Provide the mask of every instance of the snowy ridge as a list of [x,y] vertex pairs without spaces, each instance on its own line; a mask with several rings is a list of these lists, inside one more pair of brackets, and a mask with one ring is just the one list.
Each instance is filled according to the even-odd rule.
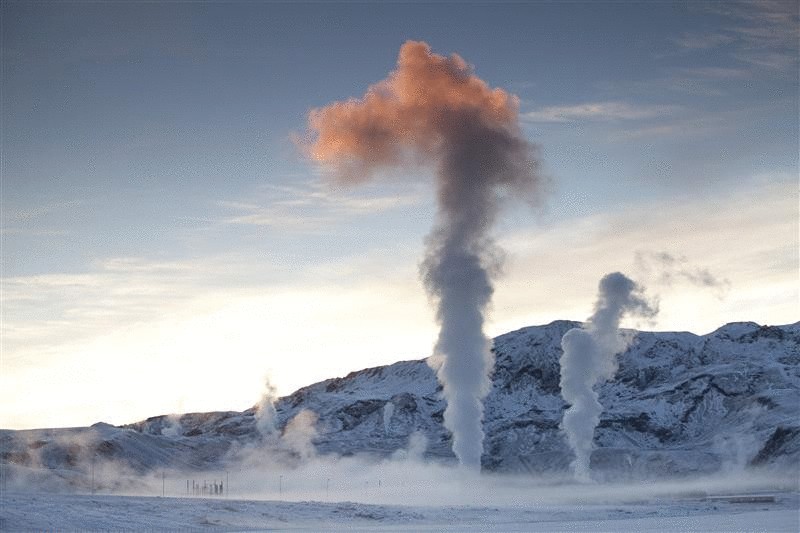
[[[605,409],[595,435],[591,466],[595,476],[622,480],[716,472],[753,466],[797,469],[800,450],[800,324],[764,326],[749,322],[728,324],[703,337],[687,332],[662,333],[627,331],[631,340],[614,379],[600,387],[600,399]],[[222,469],[234,449],[257,443],[261,437],[255,427],[255,408],[240,412],[222,412],[161,416],[119,427],[98,423],[89,428],[16,431],[0,430],[0,458],[11,475],[32,475],[45,469],[56,474],[62,485],[86,485],[85,465],[92,460],[112,460],[141,475],[165,467],[183,470]],[[416,432],[427,438],[427,458],[453,463],[449,435],[442,425],[443,402],[435,375],[424,359],[362,370],[304,387],[276,402],[279,431],[302,409],[318,414],[314,444],[318,454],[387,456],[408,446],[409,437]],[[495,338],[496,363],[492,391],[486,401],[483,469],[502,472],[564,473],[573,457],[558,428],[565,406],[559,391],[560,339],[577,322],[559,321],[543,326],[527,327]]]

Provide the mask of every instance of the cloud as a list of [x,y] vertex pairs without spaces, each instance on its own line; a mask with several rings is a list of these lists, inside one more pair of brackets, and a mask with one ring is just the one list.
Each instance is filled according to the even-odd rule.
[[786,71],[797,65],[797,55],[790,53],[755,51],[751,50],[735,54],[734,57],[741,61],[749,63],[756,66],[778,71]]
[[[742,120],[781,104],[779,102],[759,107],[717,110],[692,110],[679,106],[654,106],[632,107],[614,116],[611,111],[599,106],[590,105],[568,106],[548,108],[528,114],[530,123],[537,122],[565,123],[576,122],[594,122],[603,124],[602,137],[604,142],[616,142],[627,143],[633,139],[662,136],[678,136],[682,138],[701,137],[740,130]],[[667,80],[650,81],[646,84],[650,91],[655,87],[663,88],[678,82],[674,77]],[[637,90],[645,90],[645,84],[636,87]],[[719,94],[715,92],[709,94]]]
[[679,47],[690,50],[706,50],[728,44],[736,40],[735,38],[729,35],[721,33],[695,34],[684,33],[681,37],[673,38],[673,40]]
[[785,101],[776,100],[763,105],[757,105],[718,110],[711,110],[699,109],[691,113],[686,113],[667,118],[661,121],[652,123],[645,122],[636,124],[616,131],[609,132],[607,139],[618,142],[627,142],[634,139],[661,136],[670,136],[685,139],[700,139],[705,140],[713,136],[721,137],[727,134],[742,132],[742,125],[758,119],[765,114],[785,109],[786,105]]
[[214,278],[218,280],[231,276],[223,263],[199,265],[191,261],[167,262],[124,257],[97,261],[88,272],[70,274],[60,273],[4,278],[3,310],[5,315],[2,325],[4,356],[11,359],[25,352],[32,357],[65,340],[77,341],[156,318],[192,298],[192,288],[215,286]]
[[411,190],[397,191],[395,187],[384,185],[354,192],[335,189],[319,181],[312,181],[298,185],[264,185],[259,189],[259,202],[221,201],[218,205],[223,209],[234,213],[221,219],[222,224],[261,226],[290,231],[307,232],[316,232],[353,218],[371,215],[416,205],[422,201],[422,196],[411,187]]
[[709,8],[732,20],[733,24],[726,29],[731,33],[735,35],[745,44],[752,47],[797,49],[797,41],[800,34],[799,13],[796,2],[775,0],[757,0],[710,4]]
[[53,212],[58,211],[77,208],[86,204],[86,200],[70,200],[72,201],[53,202],[24,209],[4,209],[2,215],[4,225],[10,222],[29,222],[43,217]]
[[[608,93],[627,93],[648,99],[654,94],[664,94],[666,90],[673,98],[687,96],[717,97],[729,94],[730,90],[736,86],[733,82],[752,78],[754,74],[751,69],[743,68],[732,68],[712,66],[667,69],[664,75],[652,78],[630,81],[607,81],[597,84],[598,88]],[[691,108],[671,106],[671,114],[679,115]],[[700,113],[703,109],[691,109],[692,114]],[[662,115],[663,118],[671,115]]]
[[0,225],[0,234],[7,235],[20,235],[38,237],[55,237],[67,235],[71,232],[62,227],[58,227],[54,224],[48,227],[47,220],[53,214],[66,211],[71,212],[87,206],[88,200],[71,200],[69,201],[53,202],[26,208],[10,209],[5,206],[0,211],[2,218]]
[[546,107],[522,114],[523,120],[530,122],[559,123],[590,121],[642,120],[671,115],[681,108],[677,106],[669,105],[652,105],[634,104],[618,101],[608,101],[604,102],[593,102],[571,105]]
[[4,235],[22,235],[36,237],[57,237],[69,235],[72,232],[62,229],[33,229],[22,227],[0,227],[0,233]]
[[700,78],[718,80],[723,80],[742,79],[751,77],[752,73],[745,69],[739,68],[712,66],[706,66],[704,67],[693,67],[680,69],[680,72],[691,79],[694,78]]
[[710,2],[699,5],[704,11],[718,15],[727,21],[720,31],[705,33],[686,33],[672,40],[684,51],[702,51],[725,46],[732,58],[760,69],[789,74],[796,77],[798,60],[798,41],[800,37],[800,21],[796,2],[775,0],[752,1]]

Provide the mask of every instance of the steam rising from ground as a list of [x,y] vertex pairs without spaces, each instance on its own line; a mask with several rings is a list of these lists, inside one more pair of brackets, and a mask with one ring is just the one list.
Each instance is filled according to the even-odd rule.
[[603,409],[598,399],[598,392],[593,389],[598,383],[612,378],[617,370],[617,355],[626,349],[628,340],[620,334],[619,325],[623,315],[646,317],[654,317],[658,310],[644,299],[641,287],[620,272],[605,275],[600,281],[598,298],[592,315],[581,328],[574,328],[566,332],[562,339],[563,352],[560,361],[561,376],[560,383],[562,397],[570,406],[564,414],[561,426],[575,454],[575,459],[572,465],[576,479],[583,481],[590,481],[590,458],[593,447],[593,437]]
[[317,434],[316,425],[319,416],[311,410],[303,409],[288,422],[284,430],[281,440],[284,445],[294,456],[303,461],[310,459],[316,455],[313,441]]
[[310,157],[330,171],[338,183],[355,185],[369,180],[377,171],[420,164],[436,168],[438,208],[437,221],[427,241],[427,252],[421,268],[426,289],[437,305],[436,316],[441,328],[434,352],[438,361],[437,373],[447,402],[443,423],[453,434],[453,450],[462,465],[479,471],[483,444],[483,401],[490,388],[489,375],[494,363],[489,340],[483,331],[486,310],[493,292],[492,279],[499,269],[499,253],[489,233],[498,212],[502,195],[534,201],[538,180],[531,146],[523,136],[519,125],[518,98],[500,89],[492,89],[474,74],[465,61],[455,53],[449,57],[434,54],[426,43],[409,41],[401,47],[396,69],[384,80],[370,87],[363,98],[334,103],[310,113],[309,126],[313,138],[307,147]]
[[249,452],[255,448],[262,450],[266,453],[275,453],[288,454],[292,461],[307,460],[315,456],[314,439],[317,435],[316,424],[319,416],[311,410],[303,409],[287,422],[281,432],[278,426],[278,417],[275,405],[277,398],[276,390],[267,377],[265,381],[265,390],[255,408],[254,418],[256,429],[262,440],[244,447]]
[[366,454],[351,456],[309,454],[300,462],[287,455],[281,445],[258,443],[235,450],[213,470],[199,470],[180,467],[174,464],[140,473],[120,460],[97,458],[92,462],[90,450],[97,444],[90,432],[66,438],[70,444],[83,450],[79,460],[68,469],[59,470],[3,464],[3,491],[75,492],[84,493],[180,497],[193,496],[187,487],[193,480],[199,484],[223,482],[225,489],[219,496],[234,499],[351,502],[429,506],[511,506],[526,509],[546,505],[643,503],[649,500],[684,500],[688,498],[701,498],[705,494],[733,494],[750,491],[769,490],[797,491],[796,473],[749,469],[731,470],[716,476],[688,479],[603,484],[602,491],[593,486],[579,486],[563,475],[537,476],[488,473],[481,476],[476,472],[442,464],[424,457],[425,437],[415,433],[410,435],[406,448],[384,457]]
[[[750,491],[798,491],[796,471],[745,469],[742,465],[705,478],[656,481],[646,476],[642,482],[606,483],[601,488],[577,485],[561,471],[545,475],[488,473],[481,476],[477,471],[449,466],[426,456],[427,440],[421,433],[411,433],[404,447],[389,455],[366,453],[344,456],[335,453],[317,454],[315,447],[317,417],[312,411],[301,410],[269,439],[258,437],[236,439],[226,454],[215,459],[209,470],[167,459],[176,445],[185,446],[184,437],[156,439],[132,430],[99,424],[90,428],[12,432],[2,436],[7,445],[10,439],[25,441],[9,449],[26,450],[29,459],[24,467],[13,453],[3,458],[0,494],[29,491],[126,495],[330,502],[357,502],[387,505],[418,506],[429,510],[437,506],[457,506],[461,513],[466,507],[494,506],[530,510],[525,520],[541,517],[542,505],[598,504],[603,505],[677,505],[686,500],[702,501],[706,494],[733,494]],[[116,456],[112,442],[132,438],[135,442],[124,456]],[[144,453],[150,466],[141,471],[135,465],[139,453]],[[221,486],[222,492],[194,492],[194,486]],[[560,507],[555,510],[558,517],[571,510]],[[55,469],[47,463],[55,458],[61,466]],[[401,511],[415,516],[416,509],[410,508]],[[383,514],[401,512],[387,509]],[[172,428],[173,420],[164,421]],[[162,466],[152,466],[163,460]]]
[[277,430],[277,413],[275,407],[275,402],[277,399],[277,393],[276,389],[267,378],[265,381],[265,389],[260,400],[256,406],[255,417],[256,428],[260,435],[265,439],[273,439]]

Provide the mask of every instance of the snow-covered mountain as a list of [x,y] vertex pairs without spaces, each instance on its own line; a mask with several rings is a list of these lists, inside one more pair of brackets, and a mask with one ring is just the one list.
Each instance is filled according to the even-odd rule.
[[[591,466],[596,476],[629,479],[711,472],[751,466],[797,469],[800,454],[800,323],[782,326],[763,326],[753,323],[731,323],[703,337],[687,332],[630,332],[630,346],[621,356],[616,378],[600,387],[600,401],[606,408],[596,431]],[[262,437],[256,426],[256,408],[240,412],[220,412],[159,416],[121,427],[100,423],[88,428],[16,431],[0,430],[0,453],[7,470],[35,475],[45,469],[66,481],[84,479],[86,465],[93,461],[115,461],[140,474],[166,467],[184,470],[214,469],[223,467],[234,449],[257,444]],[[435,375],[424,359],[362,370],[303,388],[275,402],[278,432],[285,431],[288,422],[304,409],[318,414],[313,442],[317,454],[387,456],[408,446],[411,435],[420,434],[427,438],[427,458],[451,463],[450,436],[441,423],[445,404]],[[578,322],[558,321],[544,326],[529,327],[496,337],[493,347],[497,357],[492,390],[486,401],[483,468],[503,472],[564,472],[573,457],[558,426],[566,406],[559,394],[560,337]]]

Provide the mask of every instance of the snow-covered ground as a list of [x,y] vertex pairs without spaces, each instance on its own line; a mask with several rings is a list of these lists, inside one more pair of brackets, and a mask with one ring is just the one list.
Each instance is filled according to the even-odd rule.
[[422,506],[382,505],[346,502],[282,501],[62,494],[48,493],[4,493],[1,500],[0,531],[83,530],[192,530],[213,529],[221,531],[264,530],[323,531],[344,529],[366,531],[711,531],[798,531],[798,492],[760,493],[760,502],[740,501],[729,496],[716,498],[695,494],[615,503],[588,503],[576,505],[541,504],[535,501],[510,505],[474,506]]

